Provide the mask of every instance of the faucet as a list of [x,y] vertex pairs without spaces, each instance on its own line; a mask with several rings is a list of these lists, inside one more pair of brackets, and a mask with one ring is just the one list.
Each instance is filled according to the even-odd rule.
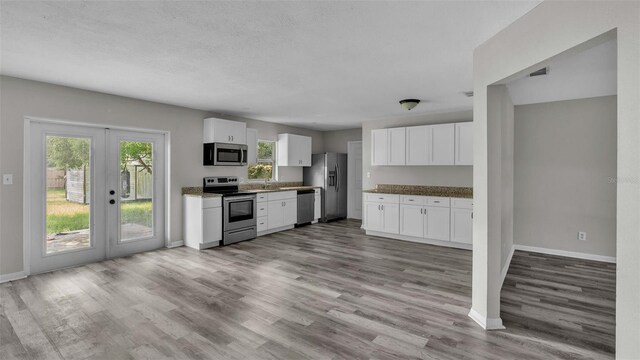
[[267,190],[268,188],[269,183],[269,179],[267,178],[263,179],[265,180],[264,183],[264,189]]

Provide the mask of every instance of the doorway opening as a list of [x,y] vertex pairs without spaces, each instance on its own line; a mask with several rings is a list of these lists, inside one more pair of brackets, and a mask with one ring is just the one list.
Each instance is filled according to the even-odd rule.
[[501,224],[500,265],[502,270],[501,303],[500,316],[508,330],[525,334],[531,330],[547,330],[548,337],[540,340],[581,348],[586,357],[614,356],[615,350],[615,331],[617,159],[617,44],[615,32],[610,32],[544,62],[532,69],[489,86],[487,90],[488,120],[501,131],[495,146],[501,154],[500,164],[495,165],[501,181]]

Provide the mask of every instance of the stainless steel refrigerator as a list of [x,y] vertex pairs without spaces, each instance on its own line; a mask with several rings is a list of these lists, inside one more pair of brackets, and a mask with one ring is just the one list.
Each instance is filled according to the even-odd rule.
[[304,185],[322,187],[322,197],[321,216],[320,221],[325,222],[338,219],[342,219],[347,217],[347,154],[339,153],[323,153],[312,155],[312,166],[303,168],[303,177]]

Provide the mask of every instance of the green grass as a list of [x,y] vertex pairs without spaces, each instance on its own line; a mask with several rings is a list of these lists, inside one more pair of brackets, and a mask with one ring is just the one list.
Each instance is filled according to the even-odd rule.
[[[89,228],[89,205],[80,204],[66,201],[63,189],[49,189],[47,193],[47,234],[54,234],[85,229]],[[152,226],[152,201],[132,201],[122,203],[121,208],[121,215],[122,223],[133,223],[150,227]]]

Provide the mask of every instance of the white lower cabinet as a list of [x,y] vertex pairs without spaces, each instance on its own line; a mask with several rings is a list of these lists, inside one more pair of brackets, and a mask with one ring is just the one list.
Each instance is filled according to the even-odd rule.
[[285,225],[284,218],[284,201],[268,201],[268,229],[272,229],[281,227]]
[[455,199],[452,201],[451,216],[451,241],[461,243],[473,244],[473,201],[470,199]]
[[449,219],[450,215],[450,209],[447,207],[425,207],[425,215],[426,219],[425,228],[425,233],[424,238],[433,239],[444,241],[449,241],[450,237],[450,223]]
[[395,204],[366,202],[365,205],[366,230],[377,231],[388,233],[399,234],[399,205]]
[[401,205],[400,214],[400,219],[401,225],[400,230],[400,234],[408,236],[432,239],[444,241],[449,241],[449,207],[432,207],[409,205]]
[[205,198],[198,196],[185,195],[183,198],[184,220],[184,240],[185,246],[197,249],[203,249],[220,245],[218,241],[222,240],[222,205],[221,198]]
[[262,193],[257,195],[257,232],[260,233],[268,230],[268,208],[267,193]]
[[281,192],[271,192],[263,194],[258,199],[257,205],[258,209],[258,235],[263,235],[266,233],[293,227],[297,221],[297,191],[283,191]]
[[424,237],[425,229],[425,220],[424,209],[422,206],[408,205],[401,205],[400,212],[400,219],[401,223],[400,230],[400,234],[408,236],[419,237]]
[[365,193],[364,214],[364,226],[366,230],[382,236],[386,233],[391,237],[409,241],[428,242],[445,245],[441,242],[452,242],[451,246],[457,245],[466,249],[472,242],[472,199],[463,199],[439,197],[381,194]]
[[288,199],[284,200],[269,201],[267,209],[268,215],[268,224],[267,229],[269,230],[276,229],[281,227],[295,225],[297,220],[297,199]]
[[364,216],[365,222],[364,226],[366,230],[375,231],[382,231],[382,223],[383,215],[381,211],[381,203],[366,202],[364,205]]
[[382,231],[387,233],[391,233],[398,234],[399,232],[399,205],[395,204],[382,204],[383,223],[383,227]]
[[284,209],[283,211],[284,225],[286,226],[291,225],[295,225],[297,221],[297,194],[296,198],[290,199],[285,200],[283,205]]

